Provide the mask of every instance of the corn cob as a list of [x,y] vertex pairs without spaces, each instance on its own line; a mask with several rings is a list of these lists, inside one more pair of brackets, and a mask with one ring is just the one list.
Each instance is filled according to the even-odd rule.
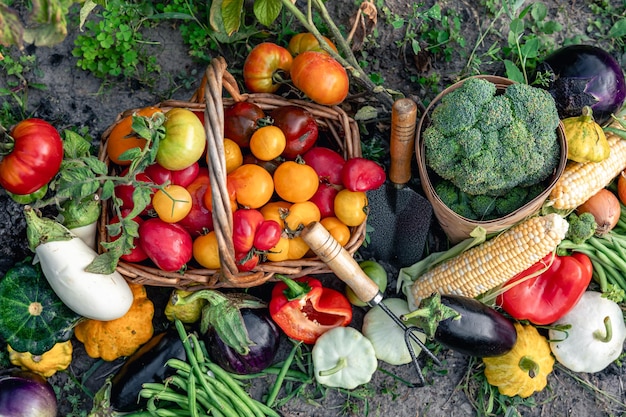
[[626,141],[618,136],[607,132],[607,139],[611,150],[608,158],[600,162],[593,162],[581,163],[569,161],[563,173],[548,197],[546,204],[550,205],[559,210],[572,210],[579,206],[607,185],[626,168]]
[[411,290],[417,305],[424,298],[436,292],[443,294],[457,294],[473,298],[504,283],[517,274],[524,271],[554,250],[566,235],[569,225],[567,221],[558,214],[553,213],[543,216],[532,217],[514,226],[493,238],[464,252],[457,256],[441,263],[417,279],[412,286]]

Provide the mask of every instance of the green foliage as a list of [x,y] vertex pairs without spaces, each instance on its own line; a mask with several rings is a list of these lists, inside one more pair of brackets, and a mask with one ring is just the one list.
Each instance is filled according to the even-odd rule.
[[40,71],[37,67],[37,60],[35,55],[30,55],[11,49],[0,47],[0,56],[4,56],[0,63],[0,97],[7,97],[0,106],[0,125],[5,126],[7,128],[26,117],[27,109],[28,93],[30,88],[41,89],[46,88],[41,84],[35,83],[30,81],[31,76],[39,75]]
[[147,18],[154,11],[148,2],[128,2],[121,0],[110,0],[99,15],[101,19],[88,21],[85,25],[85,33],[78,36],[72,54],[78,58],[77,67],[90,72],[98,78],[105,79],[120,77],[136,79],[150,85],[152,77],[150,75],[161,70],[157,62],[156,57],[151,55],[145,50],[145,46],[151,42],[144,40],[141,30],[149,24]]
[[588,21],[586,29],[588,36],[608,42],[607,50],[615,52],[617,56],[621,56],[620,64],[624,65],[624,60],[623,55],[626,50],[626,4],[623,2],[616,2],[608,0],[596,0],[588,5],[594,16],[593,18]]

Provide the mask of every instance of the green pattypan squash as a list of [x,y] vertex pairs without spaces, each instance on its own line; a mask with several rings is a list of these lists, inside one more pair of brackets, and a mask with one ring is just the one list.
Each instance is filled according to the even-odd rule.
[[584,107],[581,116],[567,118],[562,121],[564,127],[565,135],[568,147],[568,159],[581,163],[592,162],[600,162],[608,158],[610,152],[610,148],[605,134],[601,126],[596,123],[593,118],[591,107]]
[[57,343],[69,340],[73,334],[73,329],[80,316],[68,308],[59,298],[52,289],[43,275],[39,264],[33,265],[29,258],[13,266],[0,281],[0,337],[6,341],[15,350],[19,352],[28,352],[34,355],[40,355],[48,351]]
[[358,386],[369,382],[377,368],[378,362],[373,345],[361,332],[353,328],[340,326],[327,331],[318,338],[312,350],[312,357],[315,375],[317,382],[328,387],[335,387],[347,389],[353,389]]

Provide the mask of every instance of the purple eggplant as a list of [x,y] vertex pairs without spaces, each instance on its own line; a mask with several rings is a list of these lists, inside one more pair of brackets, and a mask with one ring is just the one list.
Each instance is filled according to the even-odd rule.
[[56,417],[58,412],[58,405],[56,396],[52,387],[45,378],[37,374],[27,371],[13,369],[4,371],[0,375],[0,416],[7,417]]
[[228,345],[219,337],[214,329],[210,328],[204,336],[210,357],[216,363],[226,370],[238,374],[247,374],[259,372],[271,365],[277,353],[280,340],[280,331],[270,317],[267,308],[242,308],[241,313],[249,338],[254,344],[250,346],[248,354],[242,355]]

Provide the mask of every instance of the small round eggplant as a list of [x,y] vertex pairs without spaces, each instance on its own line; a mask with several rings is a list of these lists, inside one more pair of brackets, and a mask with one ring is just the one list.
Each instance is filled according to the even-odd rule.
[[7,417],[56,417],[58,412],[58,403],[53,389],[46,379],[39,375],[32,372],[13,369],[0,373],[0,416]]
[[434,339],[445,347],[469,356],[482,357],[498,356],[506,353],[512,349],[517,339],[517,333],[512,321],[494,309],[473,298],[451,295],[441,295],[441,303],[459,313],[460,317],[446,319],[440,322],[435,332]]
[[139,393],[142,388],[142,384],[148,382],[160,382],[176,372],[165,364],[170,358],[176,358],[185,361],[187,360],[185,350],[179,335],[174,327],[170,327],[167,331],[157,334],[132,355],[130,356],[111,380],[110,404],[112,409],[119,412],[127,412],[139,410],[146,404],[147,400],[139,397]]
[[259,372],[271,365],[277,353],[280,340],[280,331],[269,315],[267,309],[256,309],[242,308],[241,312],[250,340],[255,343],[250,347],[248,354],[242,355],[225,343],[217,334],[213,328],[209,329],[205,336],[210,358],[227,371],[238,374],[247,374]]

